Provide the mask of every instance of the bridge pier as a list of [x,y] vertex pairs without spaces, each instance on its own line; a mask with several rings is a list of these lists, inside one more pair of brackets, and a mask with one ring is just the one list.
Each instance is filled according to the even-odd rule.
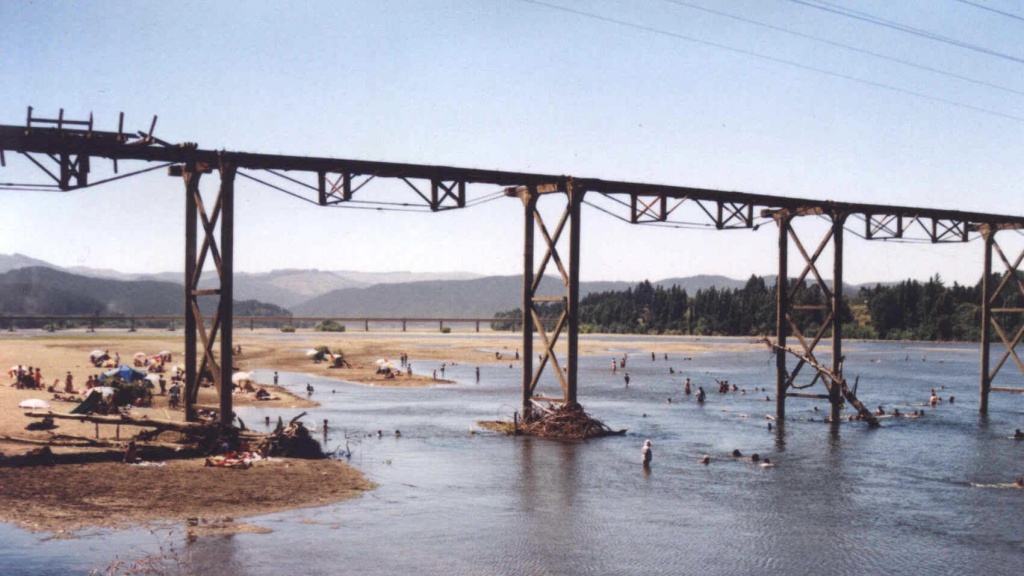
[[[234,183],[237,167],[222,156],[219,161],[220,185],[211,211],[207,212],[199,186],[201,175],[213,171],[210,166],[191,161],[170,168],[170,175],[183,177],[186,190],[185,309],[185,401],[186,420],[196,421],[199,380],[209,371],[219,395],[219,418],[222,426],[229,427],[233,419],[232,392],[233,348],[233,232],[234,224]],[[213,289],[198,289],[208,253],[212,256],[220,286]],[[218,306],[208,331],[199,306],[199,298],[204,296],[218,296]],[[202,363],[197,367],[197,338],[202,341]],[[201,222],[203,240],[200,248],[197,236]],[[214,348],[219,338],[219,360]],[[216,232],[219,223],[219,242]]]
[[[562,390],[564,405],[577,404],[579,318],[578,313],[580,256],[580,215],[585,188],[571,178],[557,183],[538,186],[525,186],[506,190],[506,195],[519,197],[524,207],[523,343],[522,413],[527,422],[532,418],[534,393],[545,368],[549,362]],[[553,233],[549,232],[543,216],[537,209],[539,197],[551,194],[565,194],[566,203]],[[546,266],[552,260],[555,264],[566,288],[566,295],[562,297],[542,297],[537,294]],[[562,303],[563,309],[550,335],[538,311],[539,303]],[[535,270],[534,228],[540,231],[548,249]],[[567,332],[567,350],[564,369],[559,362],[555,348],[562,331]],[[559,252],[559,242],[568,223],[568,268],[563,262]],[[538,364],[534,367],[533,350],[534,331],[541,337],[545,351],[539,355]]]
[[[842,331],[843,295],[843,247],[844,227],[848,214],[838,211],[830,213],[831,226],[812,255],[807,252],[792,224],[795,216],[807,215],[808,211],[766,211],[766,215],[773,216],[779,228],[776,297],[776,418],[780,421],[785,418],[786,397],[808,397],[801,391],[813,386],[820,380],[827,390],[830,404],[830,420],[834,423],[839,421],[844,400],[843,379]],[[788,245],[792,241],[805,263],[802,273],[791,283],[788,277]],[[820,341],[829,331],[831,338],[831,373],[825,373],[814,352]],[[832,287],[828,286],[820,273],[818,260],[830,242],[833,246]],[[787,333],[792,334],[800,343],[799,359],[791,372],[787,369]],[[813,326],[816,315],[824,317],[813,338],[808,339],[801,328],[801,320]],[[795,381],[800,372],[808,364],[816,371],[809,383],[796,386]],[[815,282],[810,288],[803,287],[808,275],[813,275]],[[797,303],[798,296],[802,296],[805,302]],[[812,214],[823,214],[822,210]]]

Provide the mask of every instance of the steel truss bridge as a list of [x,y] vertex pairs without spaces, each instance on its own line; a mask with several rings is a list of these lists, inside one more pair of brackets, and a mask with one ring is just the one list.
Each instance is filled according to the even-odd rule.
[[[993,381],[1010,358],[1024,376],[1024,363],[1016,352],[1024,327],[1011,334],[1004,327],[1009,318],[1022,318],[1023,308],[996,307],[1004,292],[1024,291],[1020,270],[1024,252],[1009,252],[1000,232],[1024,229],[1024,217],[919,207],[864,204],[556,175],[343,159],[206,150],[193,143],[172,144],[155,136],[156,116],[146,131],[126,132],[122,113],[116,131],[96,131],[91,117],[87,120],[37,117],[29,107],[25,125],[0,125],[0,165],[5,166],[9,155],[25,158],[39,169],[43,183],[0,183],[5,189],[74,191],[162,168],[183,182],[186,213],[184,295],[186,418],[196,419],[197,373],[212,372],[220,398],[220,419],[226,427],[232,421],[233,279],[235,182],[239,176],[323,207],[347,205],[373,207],[384,203],[367,199],[377,181],[401,182],[408,188],[410,200],[397,205],[436,212],[464,208],[492,198],[495,185],[508,197],[520,199],[523,221],[522,413],[528,418],[532,415],[538,383],[548,365],[561,388],[560,403],[577,404],[581,219],[584,205],[636,225],[709,228],[716,230],[753,229],[772,221],[778,229],[778,274],[776,339],[770,343],[776,354],[776,417],[783,421],[788,397],[812,397],[830,400],[832,423],[838,422],[844,397],[855,402],[842,376],[843,322],[841,316],[845,238],[849,232],[867,240],[921,241],[933,244],[962,243],[980,237],[983,241],[983,296],[981,304],[980,413],[987,413],[991,391],[1024,392],[1024,388],[992,387]],[[564,296],[539,296],[540,281],[552,266],[564,284]],[[794,303],[808,281],[820,288],[826,303],[809,306]],[[554,301],[563,309],[553,326],[542,320],[538,307]],[[113,174],[97,180],[91,177],[97,159],[112,160]],[[822,237],[809,237],[805,222],[823,219],[830,225]],[[827,335],[831,345],[829,367],[817,361],[816,352]],[[144,161],[150,166],[121,175],[118,161]],[[993,366],[989,358],[994,333],[1006,349]],[[200,298],[218,301],[212,318],[202,317]],[[200,277],[206,272],[215,273],[216,287],[199,289]],[[790,256],[804,265],[798,277],[788,276]],[[540,202],[555,206],[558,218],[546,218],[538,207]],[[204,195],[199,184],[215,171],[219,177]],[[992,273],[994,255],[1005,269],[996,281]],[[809,312],[826,318],[815,329],[808,320]],[[819,382],[825,390],[819,394],[801,392]],[[562,336],[566,341],[564,358],[555,351]],[[831,284],[825,277],[829,250],[831,254]],[[480,186],[488,187],[491,197],[479,196]],[[535,352],[534,331],[539,336],[540,350]]]

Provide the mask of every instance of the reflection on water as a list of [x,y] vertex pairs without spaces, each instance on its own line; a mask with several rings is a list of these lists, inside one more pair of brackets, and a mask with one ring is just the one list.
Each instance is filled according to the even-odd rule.
[[[520,373],[504,364],[481,364],[481,382],[475,384],[475,365],[450,366],[445,376],[461,383],[422,389],[395,389],[342,383],[301,374],[281,373],[281,383],[301,394],[310,382],[322,407],[310,410],[309,423],[329,421],[328,448],[350,446],[353,464],[380,486],[360,499],[326,507],[275,514],[250,520],[275,532],[203,539],[190,547],[194,564],[225,574],[672,574],[873,574],[1024,573],[1024,522],[1020,513],[1024,491],[971,486],[1004,484],[1023,472],[1024,443],[1007,438],[1022,422],[1022,397],[994,393],[988,419],[977,416],[977,347],[951,345],[920,348],[897,344],[848,343],[847,375],[860,377],[859,395],[870,406],[927,411],[922,419],[884,419],[882,429],[872,430],[862,423],[825,424],[826,403],[794,398],[787,404],[789,420],[767,428],[774,405],[774,367],[765,350],[711,352],[684,359],[650,360],[650,350],[630,350],[630,388],[609,371],[607,355],[582,359],[580,398],[589,412],[628,435],[592,441],[568,442],[469,433],[477,420],[509,416],[518,404]],[[7,574],[58,574],[105,565],[118,553],[136,554],[156,548],[155,536],[141,530],[112,534],[104,532],[76,541],[44,541],[11,527],[1,527],[0,572]],[[255,407],[240,410],[246,423],[298,413]],[[686,376],[710,392],[703,407],[681,391]],[[777,466],[765,469],[730,455],[733,449],[770,458]],[[651,438],[656,454],[649,473],[640,467],[640,445]],[[748,393],[716,394],[715,378],[733,381]],[[958,399],[933,409],[926,405],[931,388]],[[420,371],[434,368],[409,352]],[[709,466],[697,463],[703,453],[712,457]],[[268,381],[272,371],[259,371],[257,376]]]

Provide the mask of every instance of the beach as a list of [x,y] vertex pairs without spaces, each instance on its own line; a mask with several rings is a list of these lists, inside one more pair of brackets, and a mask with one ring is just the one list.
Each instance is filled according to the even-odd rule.
[[[243,470],[204,467],[203,458],[164,461],[152,466],[130,466],[112,462],[61,464],[56,466],[0,467],[0,519],[30,530],[65,534],[91,527],[118,527],[159,520],[239,518],[296,508],[319,506],[357,496],[373,487],[360,472],[347,463],[334,460],[273,459]],[[341,333],[284,333],[270,330],[238,331],[233,342],[242,349],[233,362],[238,370],[279,370],[376,386],[426,386],[447,382],[433,372],[442,364],[505,363],[519,371],[518,337],[497,333],[379,333],[348,335]],[[137,352],[150,354],[169,349],[173,364],[181,364],[185,337],[179,332],[159,331],[59,332],[23,331],[0,333],[0,366],[37,366],[48,386],[58,380],[60,390],[69,371],[78,390],[90,375],[104,371],[91,365],[88,354],[95,349],[106,350],[130,365]],[[32,420],[18,404],[29,398],[47,399],[54,413],[69,413],[77,403],[54,401],[47,391],[16,389],[6,380],[0,388],[0,453],[13,458],[52,441],[55,435],[91,438],[121,446],[142,429],[127,425],[117,426],[59,419],[55,430],[25,430]],[[255,386],[267,388],[276,399],[259,405],[276,411],[286,421],[317,406],[316,402],[261,381]],[[184,420],[183,411],[169,408],[167,396],[156,395],[152,407],[132,408],[132,415],[164,420]],[[332,368],[328,362],[314,363],[305,351],[321,345],[344,352],[348,367]],[[377,373],[380,359],[396,363],[402,354],[408,354],[414,371],[391,379]],[[598,355],[638,344],[605,339],[581,344],[581,355]],[[701,352],[709,344],[672,342],[658,344],[657,352],[676,355]],[[101,449],[53,446],[53,453],[62,457]],[[213,388],[200,388],[200,405],[217,405],[217,395]],[[252,394],[235,394],[235,406],[257,404]]]

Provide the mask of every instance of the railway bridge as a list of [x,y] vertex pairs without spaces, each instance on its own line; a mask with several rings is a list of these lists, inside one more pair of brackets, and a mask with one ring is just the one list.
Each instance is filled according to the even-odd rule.
[[[379,205],[372,193],[374,183],[391,180],[406,185],[410,200],[399,205],[416,205],[432,212],[469,208],[492,197],[495,185],[518,202],[523,224],[522,329],[522,410],[525,417],[531,416],[541,376],[550,365],[564,404],[578,403],[579,277],[583,206],[635,225],[680,226],[697,218],[714,230],[758,229],[767,222],[775,224],[778,250],[777,328],[770,344],[776,353],[776,416],[785,417],[787,398],[811,395],[830,400],[832,422],[838,422],[842,404],[853,399],[843,377],[843,324],[841,312],[846,236],[854,234],[867,241],[921,241],[936,245],[982,239],[983,285],[979,378],[980,412],[987,413],[992,391],[1024,392],[1024,388],[991,385],[1010,358],[1024,376],[1024,364],[1016,352],[1024,328],[1011,333],[1003,327],[1019,321],[1024,309],[998,306],[1004,292],[1024,291],[1020,268],[1024,251],[1011,251],[1008,231],[1024,229],[1024,217],[915,206],[876,205],[572,176],[399,163],[202,149],[195,142],[172,143],[155,136],[156,116],[146,130],[126,131],[122,113],[116,130],[96,131],[92,118],[39,117],[30,106],[24,125],[0,125],[0,167],[16,156],[37,166],[42,182],[1,184],[6,190],[75,191],[159,169],[182,181],[185,213],[184,331],[186,355],[186,417],[195,419],[196,375],[210,369],[219,388],[221,421],[229,426],[232,412],[231,377],[233,343],[234,211],[238,178],[278,190],[302,201],[326,207],[362,202]],[[541,296],[537,288],[550,267],[565,286],[563,296]],[[797,305],[797,295],[810,281],[826,296],[824,304]],[[562,307],[554,326],[543,324],[537,307],[553,302]],[[998,362],[989,362],[995,335],[1005,348]],[[146,167],[120,174],[119,162],[142,161]],[[215,299],[215,314],[205,319],[198,303]],[[198,287],[204,273],[216,275],[214,288]],[[97,159],[112,162],[100,178],[94,176]],[[812,312],[826,319],[813,329],[807,319]],[[827,221],[823,235],[807,222]],[[567,345],[563,358],[555,350],[563,335]],[[819,383],[825,389],[819,394],[802,391]],[[200,184],[218,175],[205,194]],[[791,259],[802,271],[791,277]],[[1001,263],[1001,274],[993,274],[994,261]]]

